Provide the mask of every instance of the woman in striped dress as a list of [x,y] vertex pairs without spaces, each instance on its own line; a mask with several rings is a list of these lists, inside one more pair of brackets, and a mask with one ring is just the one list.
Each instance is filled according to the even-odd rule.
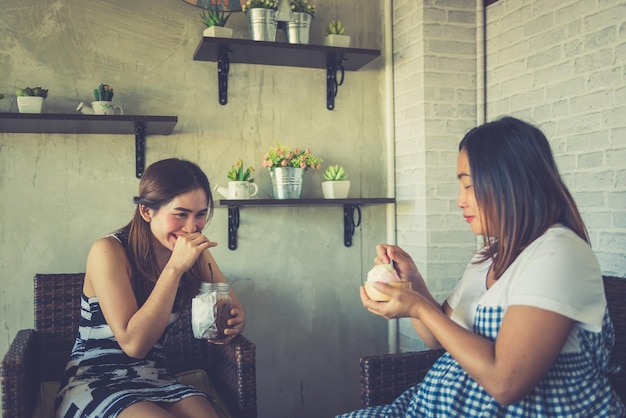
[[377,245],[376,264],[393,262],[400,277],[412,282],[412,290],[397,289],[382,283],[375,284],[377,290],[390,296],[390,302],[375,302],[361,289],[362,303],[370,312],[388,318],[410,317],[419,335],[428,346],[447,350],[419,384],[407,390],[391,404],[345,414],[341,418],[374,417],[398,418],[403,417],[624,417],[624,406],[604,375],[610,368],[610,350],[613,344],[613,329],[608,313],[600,266],[590,246],[585,227],[574,201],[559,175],[548,141],[538,128],[517,119],[509,117],[472,129],[460,143],[457,168],[460,190],[457,203],[473,233],[485,237],[484,246],[467,266],[462,278],[442,305],[432,296],[411,257],[397,246]]
[[[140,181],[134,217],[128,225],[111,235],[97,240],[89,251],[81,304],[81,321],[79,331],[56,402],[56,417],[144,417],[159,418],[182,417],[218,417],[207,395],[178,382],[165,371],[162,344],[165,332],[197,292],[202,281],[226,282],[208,249],[217,245],[201,233],[212,214],[213,208],[210,184],[206,176],[196,164],[178,159],[167,159],[155,163],[148,167]],[[225,333],[232,338],[242,331],[245,321],[244,310],[231,290],[233,306]]]

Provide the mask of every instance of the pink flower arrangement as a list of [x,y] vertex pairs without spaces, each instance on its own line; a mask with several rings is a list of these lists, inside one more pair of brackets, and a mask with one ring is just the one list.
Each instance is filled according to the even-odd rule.
[[262,166],[269,168],[287,167],[320,169],[323,161],[321,158],[313,156],[308,148],[303,150],[296,148],[293,151],[277,142],[275,147],[270,149],[268,153],[264,155]]

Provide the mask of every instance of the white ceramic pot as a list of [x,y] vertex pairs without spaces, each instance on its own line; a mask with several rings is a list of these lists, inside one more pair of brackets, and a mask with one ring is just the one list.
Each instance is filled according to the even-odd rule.
[[324,45],[327,46],[338,47],[342,47],[346,48],[350,46],[351,39],[349,35],[328,34],[324,39]]
[[326,199],[344,199],[348,197],[350,186],[350,180],[344,180],[342,181],[325,181],[321,183],[322,189],[323,194]]
[[231,38],[232,38],[233,32],[232,28],[223,27],[219,26],[212,26],[206,28],[203,32],[203,36],[206,37]]
[[39,96],[17,96],[18,109],[20,113],[42,113],[43,102],[44,98]]

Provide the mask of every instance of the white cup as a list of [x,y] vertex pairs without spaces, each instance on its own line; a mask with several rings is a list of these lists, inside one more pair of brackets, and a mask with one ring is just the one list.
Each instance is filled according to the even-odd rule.
[[124,114],[123,110],[121,106],[114,106],[111,101],[92,101],[92,108],[95,114],[100,115],[115,115],[117,110],[120,116]]
[[239,199],[248,199],[255,196],[258,191],[258,186],[254,183],[246,181],[229,181],[228,186],[228,199],[236,200]]

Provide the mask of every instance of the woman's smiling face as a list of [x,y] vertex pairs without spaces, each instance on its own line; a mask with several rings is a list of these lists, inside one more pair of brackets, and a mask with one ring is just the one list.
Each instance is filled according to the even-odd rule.
[[150,228],[154,238],[157,242],[170,251],[173,251],[178,236],[189,234],[202,231],[207,223],[208,205],[208,199],[206,194],[203,189],[199,188],[177,196],[167,204],[160,207],[157,211],[147,208],[143,208],[142,213],[142,217],[148,222],[150,222]]
[[466,152],[463,148],[458,155],[457,164],[457,177],[460,184],[460,190],[456,205],[463,210],[463,216],[470,225],[472,232],[477,235],[482,235],[484,231],[483,219],[482,212],[477,203],[470,170],[469,160]]

